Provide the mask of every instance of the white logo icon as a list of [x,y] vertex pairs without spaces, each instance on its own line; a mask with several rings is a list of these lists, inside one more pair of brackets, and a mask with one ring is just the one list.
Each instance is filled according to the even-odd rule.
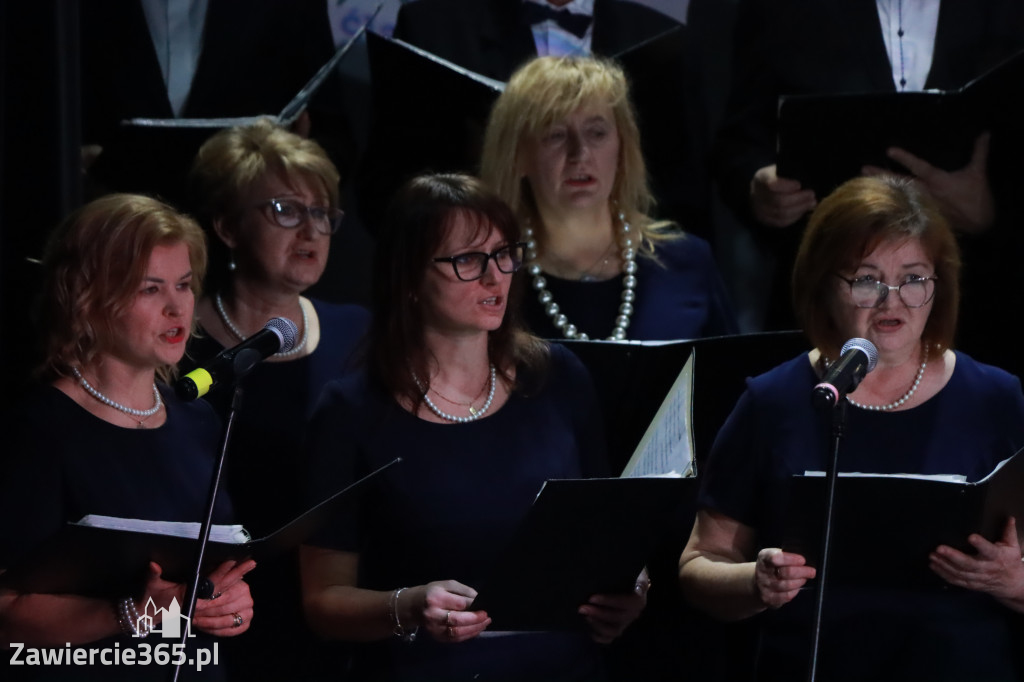
[[[190,622],[186,615],[182,614],[180,606],[175,596],[167,608],[156,607],[152,596],[147,602],[144,613],[138,617],[136,625],[137,637],[145,636],[146,632],[159,633],[165,638],[181,638],[182,626],[190,639],[195,636],[190,630]],[[160,624],[155,624],[156,616],[162,614]]]

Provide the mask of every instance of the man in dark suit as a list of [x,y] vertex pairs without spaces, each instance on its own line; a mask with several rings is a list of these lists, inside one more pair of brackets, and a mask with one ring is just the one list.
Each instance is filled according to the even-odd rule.
[[[523,10],[524,0],[418,0],[401,6],[395,28],[394,37],[410,43],[475,72],[502,81],[507,81],[516,68],[539,53],[531,29],[530,19]],[[679,24],[657,11],[635,3],[616,0],[594,0],[591,33],[591,53],[600,56],[614,56]],[[548,1],[553,8],[570,4],[565,0]]]
[[[194,74],[183,105],[176,115],[143,7],[139,0],[94,0],[81,7],[82,143],[104,148],[89,172],[96,193],[110,190],[151,192],[173,201],[182,200],[184,174],[203,140],[216,129],[177,132],[171,136],[145,131],[133,135],[121,127],[121,121],[132,118],[186,118],[244,117],[278,114],[335,51],[324,0],[298,0],[284,4],[271,0],[208,0],[205,14],[196,28],[199,48]],[[341,117],[340,86],[329,79],[315,96],[310,109],[311,135],[323,144],[339,167],[344,167],[349,148],[348,130]]]
[[[727,205],[770,248],[777,260],[766,327],[775,329],[795,326],[788,297],[788,277],[806,215],[821,198],[792,179],[780,177],[775,173],[778,99],[780,95],[896,91],[900,58],[898,43],[887,48],[880,21],[880,9],[915,20],[909,8],[927,3],[877,0],[741,0],[737,18],[732,90],[713,156],[714,174]],[[1016,0],[941,0],[934,31],[926,34],[934,43],[930,65],[924,64],[923,88],[950,89],[960,87],[1024,46],[1024,4]],[[967,234],[987,231],[993,224],[992,194],[986,171],[993,165],[987,137],[978,141],[973,161],[961,171],[945,172],[899,150],[893,156],[947,203],[954,225]],[[898,28],[900,33],[918,28],[909,24]],[[900,40],[893,25],[892,42]],[[992,144],[992,158],[1000,153]],[[964,275],[972,275],[970,263]]]
[[[574,52],[612,58],[676,28],[674,39],[659,44],[660,53],[647,55],[645,68],[630,68],[629,57],[623,59],[632,86],[652,188],[658,202],[657,217],[676,220],[685,229],[712,239],[709,217],[710,185],[706,168],[706,116],[701,97],[702,88],[685,26],[650,8],[623,0],[595,0],[591,3],[565,0],[550,0],[538,3],[527,0],[420,0],[402,5],[398,15],[394,37],[491,79],[506,81],[519,65],[539,54],[533,26],[561,12],[575,16],[567,23],[580,33],[576,40],[566,34]],[[477,160],[468,158],[459,170],[475,171]],[[370,154],[395,158],[376,145]],[[367,177],[380,176],[372,168]],[[452,168],[430,167],[434,170],[456,170]],[[401,145],[408,157],[408,142]],[[592,6],[592,13],[578,14]],[[482,133],[484,120],[476,123]],[[380,204],[380,196],[369,199]],[[377,131],[375,138],[387,134]]]

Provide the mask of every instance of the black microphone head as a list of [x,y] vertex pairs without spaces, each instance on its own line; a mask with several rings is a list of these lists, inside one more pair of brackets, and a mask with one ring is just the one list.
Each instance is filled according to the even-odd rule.
[[277,352],[282,353],[290,351],[294,348],[298,339],[298,329],[294,322],[287,318],[281,317],[270,318],[263,328],[274,332],[280,338],[280,346]]
[[845,355],[849,350],[856,349],[861,351],[867,356],[867,362],[866,373],[871,371],[876,367],[878,358],[878,351],[874,344],[868,340],[863,338],[852,338],[842,346],[840,356]]

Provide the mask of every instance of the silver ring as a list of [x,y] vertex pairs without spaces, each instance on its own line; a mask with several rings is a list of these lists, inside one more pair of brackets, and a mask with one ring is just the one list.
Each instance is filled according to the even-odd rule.
[[222,595],[222,592],[215,592],[210,598],[210,600],[215,600],[218,598]]
[[455,631],[455,627],[449,625],[447,628],[447,634],[450,639],[454,639],[456,636]]
[[447,627],[451,628],[452,624],[451,619],[451,611],[447,611],[446,613],[445,624]]
[[244,618],[238,613],[233,613],[233,623],[232,627],[237,628],[241,626],[244,622]]

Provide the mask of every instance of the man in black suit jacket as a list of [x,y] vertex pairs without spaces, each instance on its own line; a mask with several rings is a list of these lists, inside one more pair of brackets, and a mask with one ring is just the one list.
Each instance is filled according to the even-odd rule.
[[[591,51],[596,56],[614,57],[669,30],[677,29],[677,39],[652,68],[630,74],[633,91],[652,188],[658,202],[657,217],[675,220],[684,228],[710,240],[712,236],[709,214],[710,182],[706,163],[708,126],[701,96],[702,88],[685,26],[650,8],[623,0],[594,0]],[[393,36],[486,77],[506,82],[519,65],[538,55],[530,25],[523,17],[523,0],[418,0],[401,6]],[[370,156],[395,158],[380,139],[385,133],[378,131]],[[373,176],[375,185],[396,183],[382,178],[371,157],[365,180]],[[478,159],[467,159],[459,170],[475,171]],[[377,194],[364,193],[364,200],[379,204],[385,200]],[[457,170],[453,168],[440,168],[428,163],[433,170]],[[403,143],[407,158],[409,144]],[[368,207],[371,214],[380,208]],[[486,121],[479,121],[480,132]],[[402,169],[407,176],[412,169]]]
[[[881,31],[877,3],[872,0],[741,0],[737,17],[732,90],[714,152],[714,174],[725,200],[739,218],[769,245],[777,259],[766,328],[789,328],[795,325],[788,296],[788,278],[806,215],[820,198],[789,179],[775,176],[778,96],[783,95],[882,91],[895,91],[893,72]],[[941,0],[933,57],[925,88],[950,89],[960,87],[1024,46],[1024,4],[1017,0]],[[950,186],[971,187],[969,198],[988,196],[988,188],[974,168],[968,168],[959,177],[909,160],[923,183],[948,196]],[[956,221],[963,232],[983,231],[992,225],[991,206],[981,202],[956,206],[967,214]],[[1001,151],[993,143],[987,166],[992,167]],[[978,149],[977,158],[984,172],[986,149]],[[964,276],[971,277],[970,262]]]
[[[401,6],[396,23],[394,37],[410,43],[470,70],[506,82],[519,65],[538,54],[529,24],[522,18],[522,0],[418,0]],[[636,3],[617,0],[594,0],[592,52],[600,56],[613,56],[660,34],[679,24],[661,13]]]
[[[155,193],[177,203],[183,199],[183,177],[202,141],[216,129],[173,135],[155,133],[126,136],[119,123],[128,118],[174,118],[174,113],[140,0],[91,0],[81,6],[82,142],[105,148],[90,171],[97,191],[138,191]],[[182,118],[243,117],[278,114],[335,51],[324,0],[295,0],[286,4],[271,0],[209,0],[204,23],[201,48]],[[312,136],[322,143],[342,169],[350,150],[349,132],[341,116],[340,85],[328,80],[315,96],[311,108]]]

